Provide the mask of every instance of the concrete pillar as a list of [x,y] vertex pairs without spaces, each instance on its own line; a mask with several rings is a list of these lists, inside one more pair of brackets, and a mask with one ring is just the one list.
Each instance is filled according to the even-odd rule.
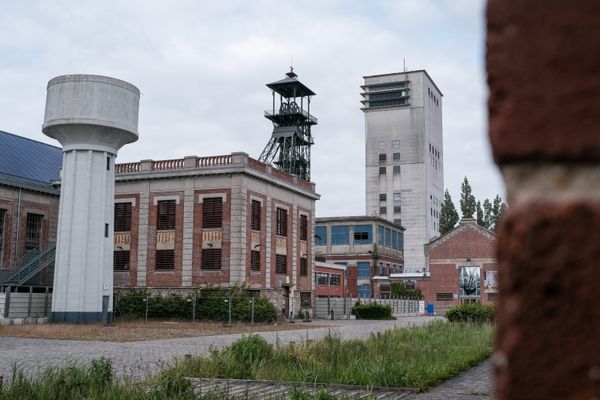
[[529,0],[489,0],[487,11],[487,68],[490,93],[489,104],[489,131],[495,159],[501,168],[507,186],[509,209],[498,230],[499,300],[497,307],[497,331],[494,361],[497,399],[600,399],[600,308],[598,304],[600,245],[600,142],[599,137],[600,115],[600,4],[597,0],[549,1]]
[[48,84],[43,133],[59,141],[63,147],[63,160],[52,309],[52,320],[59,322],[102,322],[103,297],[108,297],[107,309],[108,317],[112,315],[114,230],[113,224],[114,202],[114,166],[118,149],[124,145],[137,140],[139,90],[129,83],[108,77],[89,75],[65,75],[52,79]]

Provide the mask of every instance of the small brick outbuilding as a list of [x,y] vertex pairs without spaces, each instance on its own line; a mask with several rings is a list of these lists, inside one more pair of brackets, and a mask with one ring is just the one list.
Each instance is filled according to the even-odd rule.
[[496,240],[494,233],[478,225],[475,219],[463,219],[458,226],[444,235],[437,238],[425,245],[425,254],[429,273],[427,278],[416,281],[416,285],[421,291],[427,304],[433,304],[436,313],[441,314],[447,308],[457,303],[471,301],[480,301],[484,303],[494,303],[496,298],[497,284]]

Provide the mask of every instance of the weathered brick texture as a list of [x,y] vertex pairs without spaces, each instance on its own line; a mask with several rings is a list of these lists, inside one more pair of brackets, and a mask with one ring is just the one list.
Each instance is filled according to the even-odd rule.
[[499,233],[499,255],[501,299],[499,313],[496,349],[498,399],[590,399],[600,395],[600,308],[598,304],[600,245],[600,234],[598,230],[588,228],[600,226],[600,207],[583,204],[534,206],[512,211],[505,220]]
[[600,51],[600,2],[592,0],[557,1],[523,1],[488,0],[487,69],[490,89],[489,110],[490,137],[495,157],[505,175],[510,207],[500,226],[498,237],[499,295],[495,357],[496,394],[498,399],[600,399],[600,310],[598,303],[600,244],[600,196],[597,183],[600,179]]
[[600,103],[600,59],[598,51],[600,44],[600,2],[596,0],[578,0],[567,2],[556,0],[521,0],[517,1],[499,0],[489,0],[487,11],[487,69],[490,92],[489,103],[489,127],[494,156],[498,162],[546,160],[597,161],[600,157],[600,142],[598,130],[600,126],[600,113],[597,108]]
[[496,258],[496,246],[494,236],[490,233],[483,233],[480,228],[473,224],[473,226],[460,226],[446,238],[442,237],[440,243],[436,243],[430,247],[429,254],[429,260],[440,259],[462,259],[463,261],[469,258]]

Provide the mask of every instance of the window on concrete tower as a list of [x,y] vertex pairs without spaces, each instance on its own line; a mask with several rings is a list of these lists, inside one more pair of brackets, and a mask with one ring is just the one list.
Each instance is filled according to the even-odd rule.
[[380,208],[379,213],[382,214],[386,214],[387,212],[387,207],[383,206],[381,207]]
[[383,154],[379,154],[379,162],[381,163],[385,163],[386,161],[386,155],[384,152]]
[[386,194],[380,194],[379,196],[379,200],[382,201],[386,201],[386,196],[387,198]]
[[399,161],[400,159],[400,154],[399,152],[395,152],[394,154],[393,152],[393,160],[395,161]]
[[174,230],[176,221],[176,200],[167,200],[163,201],[157,201],[157,230]]
[[401,170],[400,171],[400,167],[399,165],[395,165],[394,167],[393,165],[393,174],[400,174]]
[[213,198],[204,198],[202,205],[202,229],[213,228],[222,228],[223,206],[223,202],[221,197],[215,197]]
[[379,174],[381,175],[385,175],[386,173],[386,167],[379,167]]

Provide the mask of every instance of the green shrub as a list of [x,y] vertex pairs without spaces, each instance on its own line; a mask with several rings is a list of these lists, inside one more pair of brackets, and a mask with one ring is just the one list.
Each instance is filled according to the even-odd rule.
[[[188,320],[192,319],[194,296],[196,300],[196,320],[218,321],[223,322],[229,320],[229,298],[232,302],[232,320],[250,322],[252,317],[252,299],[244,287],[234,288],[230,291],[217,287],[210,287],[199,290],[194,294],[184,296],[173,294],[167,296],[155,295],[148,295],[145,291],[133,289],[119,294],[115,296],[115,317],[123,319],[142,319],[146,316],[146,301],[148,301],[148,319],[169,319]],[[254,322],[271,322],[276,321],[278,316],[276,308],[267,298],[260,296],[254,299],[255,310],[254,315]]]
[[[275,307],[267,298],[261,296],[254,298],[254,322],[273,322],[277,320],[277,311]],[[252,318],[252,305],[251,298],[244,298],[246,297],[238,299],[236,298],[233,303],[234,307],[232,312],[234,320],[246,322],[251,322]]]
[[273,348],[262,336],[255,334],[253,335],[245,336],[239,339],[230,346],[227,350],[237,362],[249,368],[254,363],[259,363],[272,357],[273,353]]
[[352,314],[356,315],[357,319],[389,320],[394,318],[392,315],[392,309],[390,305],[384,305],[376,303],[362,304],[358,303],[352,308]]
[[448,309],[445,313],[446,318],[451,322],[469,322],[481,324],[484,323],[493,323],[494,319],[495,309],[493,305],[485,305],[478,302],[476,303],[467,303],[459,304]]

